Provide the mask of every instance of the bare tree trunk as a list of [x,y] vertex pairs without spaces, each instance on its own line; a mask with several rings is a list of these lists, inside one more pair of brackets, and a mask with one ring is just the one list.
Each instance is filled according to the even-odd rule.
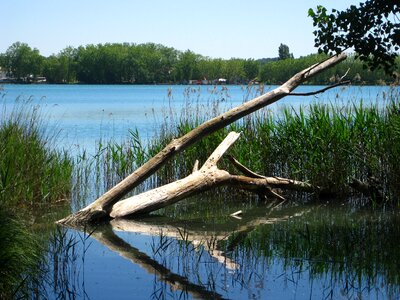
[[188,133],[181,137],[173,140],[162,150],[131,174],[92,203],[83,209],[57,222],[69,225],[78,224],[83,224],[89,222],[95,222],[108,217],[113,205],[131,190],[157,171],[158,169],[176,154],[182,151],[200,139],[222,128],[259,109],[269,105],[279,100],[288,95],[297,87],[304,82],[325,70],[337,64],[346,59],[346,53],[341,53],[330,58],[318,64],[316,64],[298,73],[281,86],[239,106],[200,125]]
[[[217,163],[230,146],[237,140],[240,134],[235,132],[230,132],[228,135],[214,151],[201,168],[200,170],[194,169],[193,173],[186,177],[168,184],[125,199],[114,204],[110,213],[110,217],[117,218],[148,213],[172,204],[180,200],[203,191],[223,185],[231,185],[238,188],[259,192],[264,191],[268,191],[275,196],[282,197],[271,191],[271,187],[288,188],[311,191],[315,190],[310,184],[278,177],[267,177],[259,175],[255,178],[256,173],[252,172],[253,177],[233,175],[226,171],[222,170],[217,167]],[[247,172],[251,171],[246,168]]]
[[230,177],[229,173],[217,168],[217,164],[219,160],[229,147],[236,141],[240,134],[232,131],[215,150],[207,160],[200,170],[196,170],[191,174],[183,179],[175,181],[171,183],[134,196],[118,202],[113,206],[110,215],[113,218],[123,217],[128,215],[148,213],[174,203],[189,196],[208,189],[216,187],[227,181]]

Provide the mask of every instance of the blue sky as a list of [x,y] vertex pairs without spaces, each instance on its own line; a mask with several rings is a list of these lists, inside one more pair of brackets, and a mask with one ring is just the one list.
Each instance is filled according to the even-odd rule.
[[0,52],[5,52],[10,45],[17,41],[28,43],[31,47],[39,49],[41,53],[46,56],[56,53],[68,46],[76,47],[82,45],[112,42],[144,43],[149,42],[158,43],[181,50],[189,49],[197,53],[215,58],[257,58],[277,56],[280,43],[287,44],[295,57],[315,52],[312,21],[307,15],[308,9],[321,5],[330,8],[344,9],[352,4],[356,4],[360,2],[345,0],[341,1],[315,0],[302,1],[290,0],[247,0],[243,1],[233,0],[228,1],[220,0],[185,1],[181,0],[155,0],[147,1],[125,0],[2,0],[1,9],[1,17],[2,31],[0,37]]

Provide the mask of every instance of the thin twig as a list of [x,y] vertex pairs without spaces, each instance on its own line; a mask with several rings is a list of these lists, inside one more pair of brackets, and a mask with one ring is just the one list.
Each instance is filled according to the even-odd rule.
[[341,81],[346,77],[350,70],[350,69],[349,67],[345,74],[341,77],[340,78],[339,82],[343,82]]
[[271,196],[281,200],[284,201],[286,201],[286,198],[282,196],[276,192],[271,189],[269,189],[268,192]]
[[336,87],[346,85],[351,83],[348,79],[347,81],[339,82],[324,88],[316,91],[304,93],[287,93],[287,96],[310,96],[318,94],[323,93],[328,90]]

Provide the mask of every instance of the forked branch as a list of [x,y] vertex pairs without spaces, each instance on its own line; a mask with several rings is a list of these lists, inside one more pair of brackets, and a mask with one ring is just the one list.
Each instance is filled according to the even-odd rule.
[[259,175],[247,169],[234,159],[235,164],[248,174],[253,177],[233,175],[228,172],[217,167],[217,163],[223,155],[238,138],[240,134],[235,132],[230,132],[228,135],[214,151],[200,169],[195,171],[188,176],[182,179],[128,198],[115,204],[111,210],[110,217],[114,218],[118,218],[148,213],[172,204],[182,199],[206,190],[212,189],[224,185],[229,185],[239,189],[243,189],[255,192],[259,194],[264,193],[282,199],[284,199],[279,195],[271,190],[273,188],[301,190],[301,191],[314,192],[316,189],[309,184],[289,179],[274,177],[267,177]]

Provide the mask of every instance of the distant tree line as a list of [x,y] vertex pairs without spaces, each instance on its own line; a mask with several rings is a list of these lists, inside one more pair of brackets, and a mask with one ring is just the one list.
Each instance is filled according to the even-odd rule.
[[[123,83],[140,84],[168,83],[173,84],[187,83],[191,80],[212,80],[223,78],[229,83],[246,84],[253,81],[275,84],[286,81],[294,73],[303,69],[326,58],[326,54],[312,54],[304,57],[294,58],[287,45],[281,44],[278,50],[279,57],[273,58],[265,58],[257,60],[233,58],[229,59],[211,58],[197,54],[189,50],[181,51],[158,44],[151,43],[141,44],[121,43],[89,45],[76,48],[68,47],[55,54],[48,57],[42,56],[39,51],[24,43],[16,42],[9,47],[6,52],[0,54],[0,66],[12,77],[19,81],[29,78],[43,76],[51,83],[119,84]],[[378,70],[372,72],[364,69],[361,62],[352,57],[345,62],[313,79],[312,84],[326,84],[345,74],[349,68],[348,78],[354,79],[356,83],[374,84],[381,83],[392,83],[394,78]],[[397,73],[400,64],[397,58]]]
[[[348,59],[332,68],[324,71],[324,72],[308,81],[309,84],[320,84],[324,85],[338,81],[340,77],[346,74],[346,78],[352,81],[353,84],[369,84],[373,85],[378,84],[390,84],[396,82],[400,79],[400,59],[397,57],[396,64],[397,66],[394,75],[387,74],[384,69],[377,69],[372,71],[365,67],[365,65],[352,54]],[[287,81],[289,74],[293,74],[306,68],[312,65],[322,61],[328,57],[326,54],[312,54],[310,55],[294,59],[295,58],[290,58],[282,60],[271,61],[260,66],[259,76],[259,80],[268,84],[277,84]]]

